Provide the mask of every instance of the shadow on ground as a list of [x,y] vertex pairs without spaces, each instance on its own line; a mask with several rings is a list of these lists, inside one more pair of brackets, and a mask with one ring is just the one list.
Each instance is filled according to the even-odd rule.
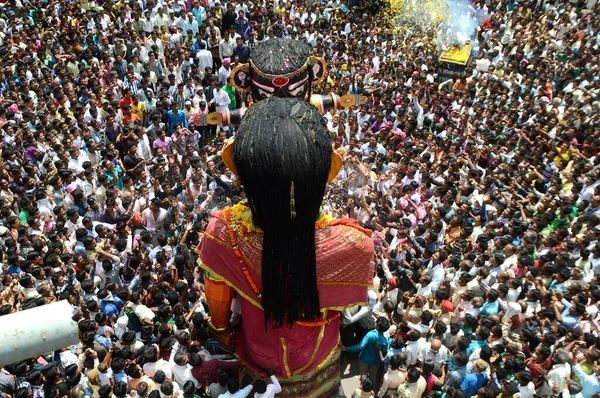
[[340,366],[341,372],[341,386],[337,393],[330,395],[330,398],[351,397],[352,393],[359,387],[358,359],[349,357],[347,353],[342,353]]

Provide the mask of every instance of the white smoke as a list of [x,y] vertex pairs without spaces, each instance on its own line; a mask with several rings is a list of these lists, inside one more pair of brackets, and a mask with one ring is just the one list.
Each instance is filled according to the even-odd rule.
[[487,10],[478,8],[476,11],[471,0],[389,0],[392,11],[395,15],[395,24],[398,32],[406,39],[412,36],[413,32],[421,31],[429,34],[435,32],[437,48],[440,53],[453,46],[463,46],[467,41],[472,40],[475,35],[477,26],[487,19]]
[[436,42],[439,53],[453,46],[463,47],[466,43],[474,38],[478,24],[477,20],[482,17],[481,10],[475,11],[470,0],[441,0],[441,6],[444,11],[444,17],[437,28]]

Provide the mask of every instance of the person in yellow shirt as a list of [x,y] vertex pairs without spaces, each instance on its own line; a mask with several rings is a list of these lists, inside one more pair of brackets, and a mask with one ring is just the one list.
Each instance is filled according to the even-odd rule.
[[556,148],[557,156],[553,159],[556,164],[559,165],[563,160],[567,162],[571,159],[572,152],[567,143],[563,142],[562,142],[558,148]]
[[278,6],[275,10],[276,14],[277,14],[283,17],[284,16],[286,11],[285,6],[283,2],[280,2]]
[[145,119],[147,107],[146,106],[143,102],[139,101],[139,95],[135,94],[132,95],[131,111],[133,114],[137,115],[143,126],[144,124],[145,126]]

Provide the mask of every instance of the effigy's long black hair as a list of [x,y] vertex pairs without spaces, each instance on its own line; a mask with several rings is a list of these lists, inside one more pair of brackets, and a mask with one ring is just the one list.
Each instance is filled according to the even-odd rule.
[[311,55],[311,48],[306,42],[299,40],[280,39],[276,38],[262,42],[253,49],[252,56],[252,62],[258,69],[264,73],[275,75],[283,75],[297,70],[304,65]]
[[254,223],[264,231],[262,255],[262,303],[264,310],[265,326],[280,327],[285,323],[291,324],[299,320],[307,321],[316,319],[321,314],[317,288],[316,263],[315,228],[330,169],[332,148],[324,119],[316,108],[300,99],[271,97],[255,104],[249,108],[239,127],[234,144],[233,159],[248,199]]

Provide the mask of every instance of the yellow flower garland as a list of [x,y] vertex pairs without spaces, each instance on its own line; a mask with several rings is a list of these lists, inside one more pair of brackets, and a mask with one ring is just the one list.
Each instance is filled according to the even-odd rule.
[[[252,218],[252,212],[248,206],[246,201],[242,201],[231,207],[231,211],[235,217],[240,223],[243,229],[242,234],[254,232],[262,233],[263,231],[257,226],[253,223]],[[321,210],[319,217],[315,224],[315,229],[323,229],[327,227],[334,218],[326,214]]]

